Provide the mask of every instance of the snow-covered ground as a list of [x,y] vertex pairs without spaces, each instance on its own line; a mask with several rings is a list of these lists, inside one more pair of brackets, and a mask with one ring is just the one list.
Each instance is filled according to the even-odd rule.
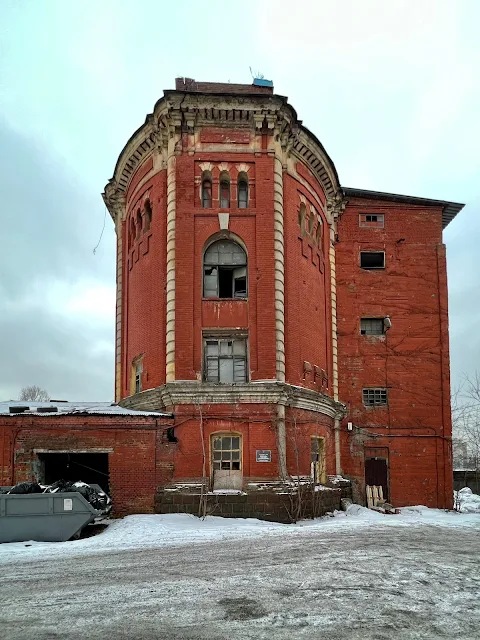
[[470,488],[466,487],[454,492],[454,504],[456,509],[462,513],[480,513],[480,495],[474,494]]
[[400,515],[384,515],[353,505],[346,513],[291,525],[209,517],[203,520],[187,515],[138,515],[111,522],[103,534],[69,543],[14,543],[0,545],[0,637],[10,640],[48,640],[55,638],[74,640],[110,637],[120,640],[296,640],[324,638],[331,640],[446,638],[478,639],[480,623],[478,558],[480,554],[480,514],[447,512],[419,507],[403,508]]
[[128,549],[150,548],[217,540],[254,538],[261,537],[301,537],[306,531],[318,533],[379,525],[389,527],[400,527],[427,524],[444,527],[480,527],[480,514],[471,512],[472,500],[480,496],[471,497],[471,493],[464,513],[432,509],[422,506],[404,507],[399,515],[384,515],[355,504],[351,505],[346,512],[338,511],[330,516],[287,525],[251,519],[238,519],[209,516],[203,520],[188,514],[154,515],[133,515],[117,520],[110,520],[105,531],[93,537],[61,543],[27,542],[0,544],[0,565],[12,561],[16,562],[34,557],[70,556]]

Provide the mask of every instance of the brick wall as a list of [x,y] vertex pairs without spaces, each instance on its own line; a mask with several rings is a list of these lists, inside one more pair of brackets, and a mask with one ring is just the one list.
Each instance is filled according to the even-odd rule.
[[[451,507],[452,480],[450,443],[451,429],[449,390],[446,271],[441,234],[441,209],[410,206],[357,199],[351,199],[339,223],[339,241],[336,246],[340,398],[348,407],[348,420],[363,428],[363,432],[343,432],[342,461],[344,472],[356,478],[362,488],[364,476],[364,446],[389,447],[389,476],[392,500],[396,505],[421,503],[430,506]],[[360,336],[360,317],[382,317],[390,315],[392,328],[383,336]],[[362,406],[362,391],[363,387],[386,387],[388,391],[388,406],[372,408]],[[360,250],[371,251],[385,251],[386,268],[378,270],[364,270],[359,267]],[[385,215],[385,228],[359,228],[359,213],[380,213]],[[381,434],[381,438],[368,435]]]
[[38,481],[38,450],[48,451],[93,452],[108,451],[109,480],[110,492],[113,502],[113,514],[120,515],[135,513],[152,513],[154,506],[154,494],[158,485],[168,481],[158,453],[161,448],[169,449],[163,432],[170,422],[146,416],[138,418],[84,415],[76,416],[37,417],[26,415],[16,417],[0,418],[0,485],[8,486],[24,481]]

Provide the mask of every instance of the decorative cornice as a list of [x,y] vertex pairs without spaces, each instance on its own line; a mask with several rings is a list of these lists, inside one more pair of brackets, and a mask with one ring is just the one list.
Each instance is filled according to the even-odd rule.
[[125,196],[130,181],[136,168],[156,149],[165,155],[169,139],[180,133],[193,133],[199,128],[212,125],[249,130],[253,133],[266,133],[274,136],[286,154],[292,154],[305,163],[322,186],[328,198],[332,198],[341,192],[335,167],[319,141],[298,119],[295,111],[282,95],[257,95],[211,94],[165,91],[164,96],[155,105],[153,113],[148,115],[145,122],[132,136],[122,151],[116,164],[114,175],[107,185],[102,197],[114,220],[122,204],[121,195]]
[[337,402],[328,396],[312,390],[276,381],[263,381],[247,383],[227,384],[221,384],[203,383],[195,381],[177,381],[124,398],[119,404],[123,407],[138,410],[161,410],[179,405],[230,404],[277,404],[320,413],[335,419],[340,419],[346,416],[346,408],[343,403]]

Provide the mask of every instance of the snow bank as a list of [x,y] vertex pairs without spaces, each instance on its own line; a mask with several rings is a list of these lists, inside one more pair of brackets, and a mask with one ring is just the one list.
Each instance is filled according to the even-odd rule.
[[218,540],[256,538],[268,536],[296,537],[300,545],[302,536],[315,534],[321,539],[322,535],[335,531],[340,535],[344,532],[362,528],[371,528],[373,536],[377,528],[432,525],[442,527],[480,527],[480,513],[447,511],[418,506],[402,508],[399,515],[386,515],[352,503],[345,512],[337,512],[319,519],[302,521],[296,524],[273,523],[252,519],[239,519],[208,516],[203,520],[188,514],[152,515],[132,515],[122,519],[107,521],[108,529],[97,535],[76,541],[52,543],[38,542],[0,543],[0,564],[29,560],[32,556],[47,560],[60,555],[77,556],[101,553],[114,553],[127,549],[136,551],[173,545],[190,545],[205,542],[213,542]]
[[469,487],[464,487],[458,491],[454,491],[454,504],[457,509],[460,513],[480,513],[480,495],[474,494]]

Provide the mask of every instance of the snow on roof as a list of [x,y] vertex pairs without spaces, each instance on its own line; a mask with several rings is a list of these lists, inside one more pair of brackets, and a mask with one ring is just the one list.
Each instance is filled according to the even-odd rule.
[[[6,415],[17,416],[26,415],[51,416],[79,414],[114,415],[136,416],[143,417],[147,416],[168,418],[174,415],[170,413],[131,410],[121,407],[114,403],[104,402],[58,402],[54,401],[46,402],[16,401],[8,401],[6,402],[0,402],[0,415]],[[10,407],[28,407],[28,410],[21,412],[10,412]],[[50,407],[55,409],[51,411],[41,411],[42,408],[48,408]]]

